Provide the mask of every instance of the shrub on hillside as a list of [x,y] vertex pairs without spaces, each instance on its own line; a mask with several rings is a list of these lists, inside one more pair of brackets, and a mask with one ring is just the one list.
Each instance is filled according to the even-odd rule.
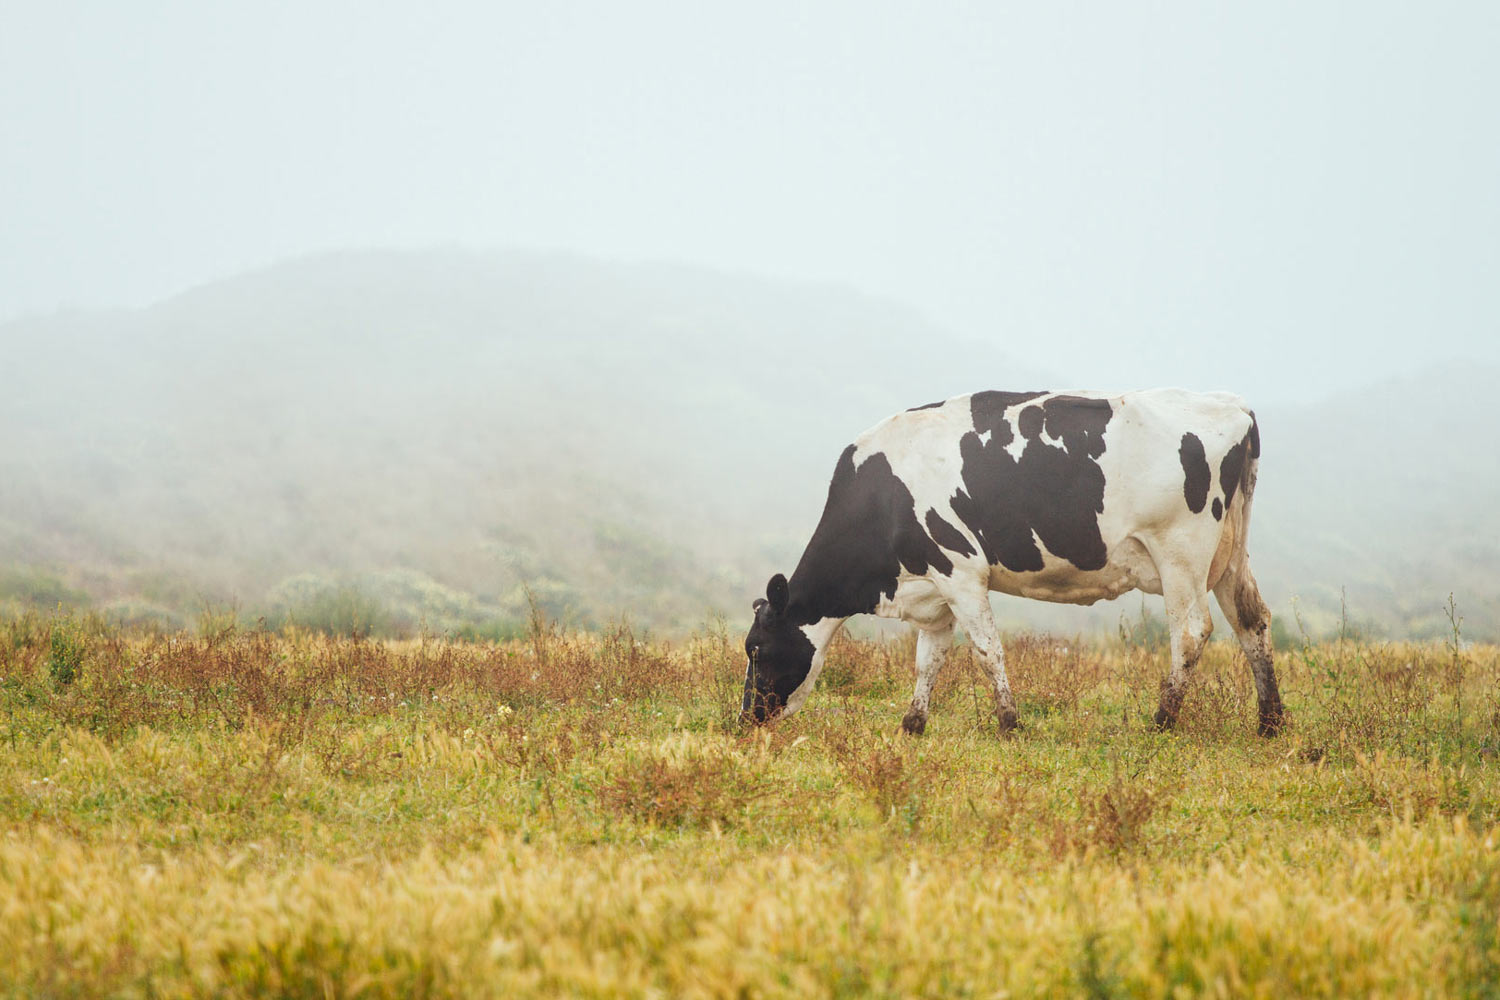
[[183,629],[187,623],[181,615],[163,606],[147,601],[122,599],[109,602],[100,607],[99,614],[108,622],[120,628],[150,632],[175,632]]
[[527,620],[539,617],[546,621],[572,626],[585,626],[589,624],[582,596],[576,588],[563,581],[545,577],[516,587],[501,601],[502,612],[508,617]]
[[450,587],[419,571],[403,569],[368,576],[361,581],[363,588],[388,611],[392,630],[403,633],[455,634],[466,627],[472,631],[476,626],[495,621],[500,616],[498,607],[483,602],[473,594]]
[[91,603],[87,593],[69,586],[57,576],[30,567],[0,571],[0,605],[9,604],[18,605],[24,609],[51,611],[59,608],[68,609],[84,607]]
[[392,616],[382,602],[353,584],[329,581],[312,574],[303,574],[284,581],[271,591],[270,600],[273,609],[266,617],[266,624],[273,628],[293,626],[332,635],[366,636],[389,634]]

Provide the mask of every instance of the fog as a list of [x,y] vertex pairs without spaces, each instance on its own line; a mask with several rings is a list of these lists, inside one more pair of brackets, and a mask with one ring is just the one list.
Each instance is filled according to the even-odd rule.
[[215,600],[268,611],[310,575],[382,592],[426,587],[410,614],[452,622],[516,616],[521,586],[560,587],[557,607],[596,622],[620,612],[675,626],[754,597],[762,572],[788,568],[813,521],[839,443],[890,411],[972,388],[1184,386],[1238,390],[1260,411],[1268,436],[1256,554],[1280,612],[1296,597],[1322,629],[1347,595],[1371,629],[1430,634],[1439,597],[1457,588],[1482,628],[1500,629],[1500,592],[1482,570],[1500,537],[1486,397],[1500,363],[1499,9],[1487,4],[1034,5],[758,4],[735,12],[694,4],[228,4],[5,4],[0,39],[0,339],[10,391],[0,409],[0,564],[26,602],[57,594],[180,616]]
[[239,4],[7,4],[0,40],[0,319],[67,306],[144,305],[196,284],[308,251],[370,246],[542,247],[838,282],[910,304],[944,327],[1091,386],[1229,385],[1257,399],[1303,399],[1445,357],[1499,358],[1500,130],[1493,127],[1500,11],[1490,4],[1031,5],[755,4],[735,12],[698,4],[427,4],[396,9],[351,3]]

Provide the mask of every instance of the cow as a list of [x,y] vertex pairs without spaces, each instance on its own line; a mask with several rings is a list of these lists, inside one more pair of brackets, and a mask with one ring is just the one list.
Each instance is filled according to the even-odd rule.
[[902,725],[912,735],[925,731],[931,690],[958,625],[969,638],[993,684],[999,732],[1009,734],[1019,722],[988,594],[993,591],[1045,601],[1087,605],[1135,590],[1163,596],[1170,627],[1171,663],[1153,722],[1167,730],[1177,721],[1188,679],[1213,628],[1208,596],[1214,594],[1251,666],[1258,695],[1258,732],[1269,737],[1281,730],[1284,714],[1272,663],[1269,612],[1250,569],[1246,543],[1260,452],[1259,430],[1252,410],[1235,394],[1156,389],[1122,394],[982,391],[922,406],[891,416],[854,439],[837,460],[821,519],[790,578],[777,573],[753,604],[754,620],[745,640],[747,662],[740,717],[755,724],[798,711],[814,687],[830,642],[848,618],[863,613],[907,621],[917,628],[915,691]]

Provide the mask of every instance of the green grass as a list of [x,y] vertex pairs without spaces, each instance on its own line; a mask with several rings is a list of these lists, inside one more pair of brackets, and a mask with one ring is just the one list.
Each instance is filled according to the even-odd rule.
[[[1292,725],[1275,741],[1254,736],[1254,697],[1243,662],[1225,643],[1211,646],[1174,734],[1151,733],[1146,722],[1165,663],[1148,649],[1014,637],[1009,661],[1026,728],[997,739],[975,663],[961,647],[941,680],[925,737],[898,734],[910,683],[912,643],[838,642],[822,689],[799,716],[757,731],[739,730],[737,639],[717,632],[675,645],[639,641],[626,630],[586,637],[536,627],[528,638],[498,643],[376,642],[256,633],[146,637],[35,619],[0,631],[0,988],[12,995],[1148,996],[1495,995],[1500,988],[1500,785],[1496,772],[1500,652],[1491,647],[1335,644],[1294,649],[1277,657]],[[78,651],[72,683],[59,684],[51,666],[57,633]]]

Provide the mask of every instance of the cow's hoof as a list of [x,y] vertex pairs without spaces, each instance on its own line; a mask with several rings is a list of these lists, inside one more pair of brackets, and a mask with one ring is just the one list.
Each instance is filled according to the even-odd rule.
[[1009,737],[1020,728],[1020,722],[1017,713],[1013,710],[1008,709],[997,712],[999,732],[1002,737]]
[[1155,714],[1153,721],[1154,727],[1158,732],[1169,732],[1175,727],[1176,721],[1176,715],[1168,712],[1165,708],[1159,708]]
[[925,715],[914,712],[908,712],[902,720],[902,728],[908,735],[919,736],[924,733],[927,719]]

